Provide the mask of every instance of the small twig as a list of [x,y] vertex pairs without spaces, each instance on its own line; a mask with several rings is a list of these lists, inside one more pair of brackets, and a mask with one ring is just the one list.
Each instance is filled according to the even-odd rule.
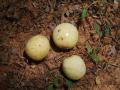
[[99,2],[100,1],[95,1],[87,7],[87,9],[91,7],[93,5]]
[[111,65],[115,67],[116,67],[120,68],[120,66],[118,65],[113,64],[109,63]]
[[115,64],[113,64],[109,62],[106,61],[106,63],[112,66],[120,68],[120,66]]

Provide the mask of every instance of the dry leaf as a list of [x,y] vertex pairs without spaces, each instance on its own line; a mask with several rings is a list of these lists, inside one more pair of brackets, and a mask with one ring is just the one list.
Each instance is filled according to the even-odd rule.
[[101,81],[99,76],[97,76],[96,79],[96,84],[99,85],[101,84]]
[[118,0],[114,0],[114,4],[113,5],[114,9],[118,9],[119,5],[119,1]]
[[110,44],[112,42],[112,38],[108,37],[104,37],[103,39],[103,43],[106,44]]

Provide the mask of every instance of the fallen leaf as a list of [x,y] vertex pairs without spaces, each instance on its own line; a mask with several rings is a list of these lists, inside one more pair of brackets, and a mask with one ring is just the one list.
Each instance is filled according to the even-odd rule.
[[96,62],[102,61],[102,58],[97,55],[95,51],[90,45],[88,42],[86,45],[87,52],[89,56],[93,61],[93,62],[98,63]]
[[100,25],[96,23],[95,26],[96,33],[101,37],[103,36],[103,34],[100,30]]
[[118,0],[114,0],[114,4],[113,5],[114,9],[118,9],[119,5],[119,1]]
[[97,76],[95,82],[96,80],[96,84],[99,85],[101,84],[101,81],[99,76]]
[[83,6],[81,18],[82,20],[87,17],[87,8],[84,6]]
[[104,37],[103,39],[103,43],[106,44],[110,44],[112,42],[112,38],[110,37]]

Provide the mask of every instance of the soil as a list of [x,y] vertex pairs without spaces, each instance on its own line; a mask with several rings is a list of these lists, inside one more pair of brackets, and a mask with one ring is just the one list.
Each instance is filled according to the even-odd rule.
[[[87,0],[1,0],[0,3],[0,90],[59,90],[120,90],[120,8],[118,0]],[[74,24],[77,28],[79,32],[79,40],[77,44],[73,49],[64,51],[56,47],[53,42],[51,37],[54,29],[57,25],[64,22],[68,22]],[[26,56],[25,51],[25,45],[29,38],[37,34],[41,34],[46,36],[50,41],[52,47],[47,57],[45,57],[43,61],[39,62],[35,62]],[[66,82],[68,80],[64,75],[61,70],[61,66],[64,58],[75,54],[81,56],[85,62],[87,68],[87,72],[85,76],[77,81],[71,81],[73,82],[71,87],[68,86]],[[96,54],[102,58],[101,61],[97,62],[91,59],[87,52],[86,45],[88,42],[96,52]],[[59,80],[56,86],[51,89],[47,88],[54,83],[54,78],[59,76]],[[87,9],[87,15],[85,18],[81,19],[83,9],[83,5],[85,5]],[[99,27],[100,32],[96,33],[96,22]]]

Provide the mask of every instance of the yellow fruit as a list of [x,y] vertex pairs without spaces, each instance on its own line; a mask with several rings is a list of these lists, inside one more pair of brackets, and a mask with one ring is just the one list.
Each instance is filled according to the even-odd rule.
[[73,48],[76,44],[78,40],[78,33],[77,28],[73,25],[69,23],[63,23],[61,24],[60,24],[54,29],[53,34],[53,40],[57,47],[58,46],[59,48],[68,49],[69,49]]
[[86,72],[86,67],[84,62],[81,57],[76,55],[72,55],[72,56],[66,58],[63,62],[63,68],[62,66],[64,74],[70,79],[74,80],[78,80],[84,76]]
[[45,36],[41,35],[37,35],[35,36],[34,36],[27,41],[29,42],[27,42],[25,50],[27,55],[31,58],[36,61],[38,61],[42,60],[45,56],[47,56],[48,53],[50,48],[50,45],[48,40]]

